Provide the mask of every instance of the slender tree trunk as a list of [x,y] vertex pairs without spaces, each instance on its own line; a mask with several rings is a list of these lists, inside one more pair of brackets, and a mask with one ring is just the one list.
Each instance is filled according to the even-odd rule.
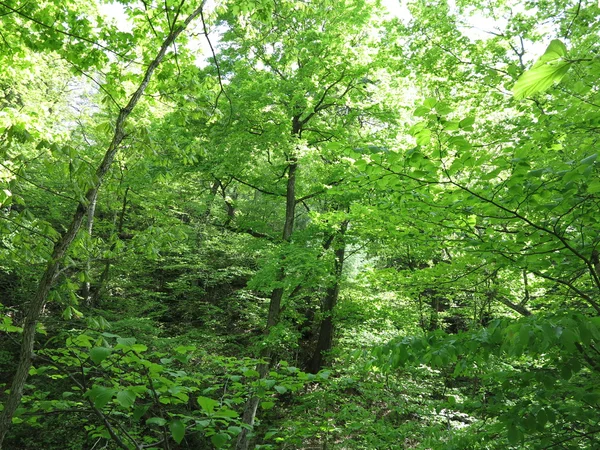
[[323,301],[323,308],[322,306],[323,317],[320,324],[319,337],[315,351],[310,364],[310,372],[317,373],[323,366],[326,353],[331,350],[334,330],[333,314],[339,297],[341,279],[345,255],[345,246],[344,235],[348,226],[348,221],[344,221],[341,226],[335,243],[334,276],[335,278],[333,284],[326,291],[326,295]]
[[[296,198],[295,190],[296,184],[297,158],[293,155],[290,159],[288,167],[288,177],[286,191],[286,208],[285,221],[282,236],[284,242],[289,242],[294,229]],[[281,303],[283,296],[284,290],[281,286],[272,291],[270,301],[265,334],[268,335],[271,329],[278,324],[281,311]],[[246,403],[242,419],[242,423],[247,425],[251,428],[254,423],[258,406],[260,400],[258,396],[254,395]],[[269,348],[265,348],[261,355],[266,363],[259,364],[257,368],[260,378],[264,378],[268,374],[270,366],[271,352]],[[236,450],[247,450],[249,446],[249,442],[248,435],[250,430],[244,427],[238,437],[236,443]],[[297,117],[293,117],[292,136],[299,137],[302,129],[302,124]],[[285,277],[285,270],[282,265],[278,273],[276,281],[279,283],[283,281]]]
[[61,262],[81,227],[84,217],[90,213],[90,209],[96,197],[101,184],[113,161],[121,143],[125,136],[124,126],[126,121],[147,87],[154,72],[162,61],[167,51],[175,40],[194,18],[201,14],[205,1],[203,1],[199,7],[187,17],[181,26],[174,28],[164,41],[157,55],[148,67],[140,84],[125,107],[121,109],[116,121],[114,135],[102,161],[95,172],[95,182],[85,195],[85,203],[79,204],[67,229],[56,242],[45,270],[40,280],[35,294],[28,307],[23,327],[21,348],[15,374],[13,378],[9,394],[0,418],[0,450],[11,423],[15,412],[21,401],[23,390],[31,364],[34,346],[36,328],[39,317],[58,273]]
[[217,195],[219,189],[222,185],[220,180],[215,177],[215,179],[211,186],[209,199],[207,202],[206,210],[203,215],[204,222],[208,222],[210,218],[211,214],[211,208],[215,198]]
[[[89,206],[87,216],[87,232],[91,243],[91,240],[93,233],[94,218],[95,214],[97,199],[97,191],[96,194],[92,200]],[[83,297],[85,302],[89,304],[91,300],[91,284],[90,279],[91,263],[91,259],[89,255],[86,262],[86,279],[84,287]]]
[[[89,304],[93,306],[96,305],[106,288],[110,279],[111,258],[107,258],[105,262],[104,268],[99,278],[96,289],[90,297]],[[116,238],[118,239],[122,235],[126,210],[128,199],[129,186],[125,190],[125,191],[121,208],[116,226]],[[111,253],[116,247],[116,241],[110,247]]]

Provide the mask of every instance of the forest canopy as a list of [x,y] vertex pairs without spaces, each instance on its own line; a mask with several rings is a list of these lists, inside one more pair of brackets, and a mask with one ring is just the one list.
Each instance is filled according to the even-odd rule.
[[469,1],[291,0],[41,0],[0,0],[0,449],[48,449],[596,449],[600,446],[600,5],[594,0]]

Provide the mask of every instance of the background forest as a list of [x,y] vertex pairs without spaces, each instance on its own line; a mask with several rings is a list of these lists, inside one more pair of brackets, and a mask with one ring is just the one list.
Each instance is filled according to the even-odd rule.
[[364,0],[117,0],[0,0],[0,401],[0,449],[34,449],[600,449],[600,168],[600,8],[595,0],[417,0],[399,3]]

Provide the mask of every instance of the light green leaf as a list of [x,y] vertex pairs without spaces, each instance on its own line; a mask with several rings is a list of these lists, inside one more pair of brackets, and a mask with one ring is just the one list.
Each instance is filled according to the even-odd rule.
[[96,408],[101,409],[111,400],[116,392],[115,389],[108,388],[101,386],[97,386],[90,390],[87,394],[92,401],[93,401]]
[[210,398],[200,396],[196,399],[199,405],[206,414],[212,414],[217,406],[219,406],[219,402],[216,401]]
[[266,379],[261,382],[264,384],[265,388],[270,389],[277,384],[276,380]]
[[449,144],[459,149],[460,150],[468,150],[473,146],[462,136],[455,136],[451,138],[448,140]]
[[146,345],[142,344],[133,344],[131,347],[133,351],[137,352],[138,353],[142,353],[148,350],[148,348]]
[[112,353],[112,349],[111,348],[103,347],[95,347],[90,350],[90,357],[95,364],[99,364],[100,363],[104,360]]
[[117,340],[117,344],[119,348],[124,347],[129,347],[135,344],[136,340],[134,337],[130,337],[126,338],[118,337]]
[[232,409],[224,408],[219,409],[214,415],[214,417],[227,418],[234,418],[238,417],[238,413]]
[[472,127],[475,121],[475,118],[470,116],[463,119],[459,122],[460,129],[461,128],[467,128]]
[[554,83],[560,81],[569,70],[571,63],[565,60],[567,53],[567,49],[561,41],[557,40],[553,40],[548,47],[545,52],[532,67],[531,69],[522,74],[513,87],[513,92],[515,99],[519,100],[539,92],[543,92]]
[[288,389],[284,386],[278,386],[280,385],[274,387],[274,388],[277,392],[281,394],[285,394],[286,393]]
[[136,393],[129,390],[125,390],[127,391],[121,391],[117,393],[116,398],[118,403],[122,406],[126,408],[130,408],[135,402],[136,398]]
[[599,192],[600,192],[600,180],[594,180],[589,184],[587,188],[587,192],[591,194],[595,194]]
[[328,379],[331,374],[331,371],[327,370],[322,370],[316,375],[320,378],[324,380]]
[[423,104],[426,108],[431,109],[435,107],[438,102],[437,103],[437,99],[433,98],[426,98],[423,103]]
[[435,108],[438,114],[442,116],[446,115],[452,112],[453,110],[449,105],[443,102],[440,102],[436,104]]
[[567,49],[565,45],[559,40],[556,39],[551,41],[551,42],[544,53],[536,62],[532,67],[533,68],[539,67],[545,63],[567,57]]
[[430,142],[431,138],[431,132],[429,129],[425,129],[416,134],[416,141],[418,145],[426,145]]
[[430,113],[431,109],[423,106],[419,106],[414,112],[413,115],[416,117],[422,117],[426,116]]
[[184,423],[180,420],[179,419],[175,419],[169,424],[169,428],[171,432],[171,434],[173,438],[178,444],[182,442],[185,432],[186,427]]

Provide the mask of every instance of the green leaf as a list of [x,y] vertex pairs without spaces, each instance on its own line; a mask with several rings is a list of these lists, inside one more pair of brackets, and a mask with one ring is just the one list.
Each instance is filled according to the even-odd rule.
[[117,341],[118,348],[125,347],[130,347],[135,344],[136,340],[134,337],[130,337],[126,338],[119,337],[116,339]]
[[134,352],[141,353],[145,352],[149,349],[148,348],[146,345],[142,344],[133,344],[131,347]]
[[137,396],[136,393],[129,390],[124,390],[126,391],[121,391],[117,393],[116,398],[117,402],[122,406],[125,408],[130,408],[135,402]]
[[100,363],[104,360],[112,353],[112,349],[111,348],[103,347],[95,347],[90,350],[90,357],[95,364],[99,364]]
[[589,165],[593,164],[596,160],[598,156],[598,153],[595,153],[581,160],[580,163],[582,165]]
[[219,406],[219,402],[213,399],[201,396],[197,397],[197,401],[202,410],[208,415],[212,414],[217,406]]
[[244,376],[250,378],[258,378],[260,375],[258,371],[251,369],[249,370],[247,370],[244,372]]
[[589,184],[587,188],[587,192],[590,194],[595,194],[599,192],[600,192],[600,180],[594,180]]
[[277,384],[276,380],[264,379],[266,380],[262,380],[262,385],[263,383],[266,389],[270,389]]
[[425,129],[416,134],[416,141],[418,145],[426,145],[430,142],[431,138],[431,130],[427,129]]
[[463,129],[470,128],[474,123],[476,118],[469,116],[459,122],[459,127]]
[[426,116],[430,113],[431,109],[423,106],[419,106],[421,107],[416,108],[413,114],[416,117],[422,117]]
[[462,136],[455,136],[451,138],[450,138],[448,142],[453,146],[459,149],[460,150],[468,150],[473,146]]
[[320,378],[324,380],[327,380],[331,374],[331,371],[327,370],[322,370],[316,375]]
[[234,436],[236,436],[242,432],[242,428],[238,426],[229,426],[227,430]]
[[513,422],[508,427],[507,434],[508,440],[510,444],[514,445],[518,444],[521,439],[521,433]]
[[539,168],[541,169],[536,169],[532,170],[527,173],[527,176],[532,177],[541,177],[545,172],[546,174],[546,169],[544,168]]
[[268,440],[272,437],[278,433],[278,431],[270,431],[266,433],[264,438],[266,439],[264,440]]
[[567,56],[567,49],[563,42],[556,39],[551,41],[551,42],[544,53],[532,67],[533,68],[539,67],[545,63],[558,60]]
[[169,428],[171,432],[171,434],[173,438],[178,444],[181,443],[184,437],[186,428],[185,424],[180,420],[179,419],[175,419],[169,424]]
[[435,107],[438,102],[437,103],[437,99],[433,98],[426,98],[423,103],[423,104],[426,108],[431,109]]
[[214,417],[227,418],[235,418],[239,416],[237,412],[231,409],[225,408],[220,408],[214,415]]
[[459,122],[457,121],[452,120],[444,123],[444,130],[447,131],[455,131],[459,129]]
[[97,386],[89,390],[87,394],[92,401],[93,401],[96,408],[101,409],[111,400],[116,392],[116,390],[111,388],[107,388],[102,386]]
[[275,404],[274,402],[261,402],[260,404],[262,409],[267,410],[268,410],[273,408]]
[[135,408],[134,407],[133,415],[133,419],[136,421],[140,420],[144,415],[148,411],[149,407],[148,405],[144,406],[139,406]]
[[528,346],[530,335],[530,331],[529,326],[525,325],[520,326],[519,334],[520,344],[524,347]]
[[163,426],[166,424],[166,420],[160,417],[153,417],[146,420],[146,422],[147,425],[155,424],[159,426]]
[[436,104],[435,108],[437,112],[440,116],[443,116],[448,114],[452,112],[453,110],[450,106],[443,102],[440,102]]
[[278,386],[280,385],[274,387],[274,388],[277,392],[281,394],[285,394],[288,390],[285,386]]
[[218,433],[212,436],[211,437],[211,441],[213,445],[217,448],[222,448],[227,443],[230,438],[228,434],[222,433]]
[[571,378],[572,374],[571,367],[567,365],[563,365],[560,369],[560,374],[562,379],[567,380],[568,380]]
[[113,333],[107,332],[103,332],[101,335],[105,337],[112,338],[116,338],[120,337],[120,336]]
[[532,68],[521,75],[513,87],[513,91],[515,99],[519,100],[539,92],[543,92],[554,83],[560,81],[569,70],[571,63],[564,60],[567,54],[566,48],[562,42],[558,40],[553,40],[550,44],[546,51],[532,67]]

